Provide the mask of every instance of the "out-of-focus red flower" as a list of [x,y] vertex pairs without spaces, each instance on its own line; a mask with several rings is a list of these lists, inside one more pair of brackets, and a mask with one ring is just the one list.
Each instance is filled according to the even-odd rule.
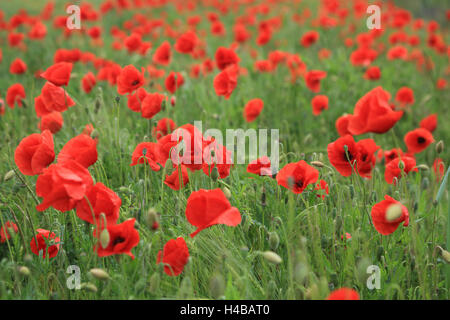
[[436,128],[437,126],[437,114],[431,114],[420,121],[419,125],[421,129],[422,128],[425,129],[432,133]]
[[324,110],[328,109],[328,97],[325,95],[318,95],[314,97],[311,102],[313,111],[313,114],[316,116],[320,115],[320,113]]
[[[58,253],[60,246],[60,238],[56,237],[55,233],[48,230],[42,229],[37,229],[37,235],[31,240],[30,245],[31,251],[35,254],[39,256],[41,250],[42,252],[42,256],[45,260],[46,257],[50,258],[54,258]],[[47,243],[53,243],[48,246]]]
[[155,51],[152,58],[153,63],[165,66],[169,65],[171,61],[171,46],[169,42],[168,41],[164,41]]
[[150,93],[152,94],[147,94],[147,96],[142,100],[141,109],[141,114],[143,118],[149,119],[153,118],[156,114],[160,112],[162,108],[162,104],[165,99],[165,95],[158,93]]
[[73,138],[68,141],[61,150],[58,155],[58,163],[63,163],[68,161],[75,160],[83,166],[87,168],[92,165],[96,162],[98,157],[97,148],[97,139],[92,139],[89,135],[81,134]]
[[[394,178],[400,179],[403,174],[407,174],[412,171],[418,172],[418,170],[416,167],[416,161],[414,157],[404,155],[403,157],[399,157],[394,159],[386,164],[385,171],[385,179],[387,183],[391,184],[395,183]],[[402,167],[404,169],[399,169]]]
[[[375,228],[380,234],[384,235],[388,235],[394,232],[402,222],[405,227],[409,225],[409,213],[406,207],[398,201],[387,195],[385,195],[385,199],[380,202],[376,203],[372,208],[371,213],[373,224]],[[395,216],[391,217],[387,214],[389,209],[394,210],[391,206],[398,206],[399,211]]]
[[312,70],[308,72],[307,72],[305,76],[305,81],[307,86],[312,92],[317,93],[321,90],[320,89],[321,80],[325,78],[327,74],[326,72],[318,70]]
[[331,295],[327,296],[327,300],[358,300],[360,299],[359,295],[355,290],[348,288],[342,288],[335,290],[329,294]]
[[15,162],[21,173],[25,175],[36,175],[41,173],[47,166],[53,162],[55,157],[54,148],[53,137],[50,131],[46,130],[40,134],[38,133],[32,134],[22,140],[19,144],[15,151],[14,158]]
[[190,235],[193,237],[203,230],[217,224],[224,224],[228,226],[237,226],[241,221],[241,216],[239,211],[236,207],[232,207],[222,190],[218,188],[213,190],[207,190],[201,189],[192,193],[188,198],[185,212],[187,220],[194,226],[198,229]]
[[341,116],[336,120],[335,125],[336,129],[338,133],[341,137],[346,135],[349,134],[351,135],[350,130],[349,132],[348,127],[349,121],[352,116],[351,114],[346,114]]
[[17,58],[11,63],[9,71],[12,74],[22,74],[26,72],[27,68],[27,66],[23,60],[19,58]]
[[433,170],[436,176],[436,178],[438,182],[443,179],[445,172],[445,165],[442,159],[438,158],[436,158],[433,163]]
[[144,84],[144,69],[143,67],[140,73],[133,65],[128,65],[122,69],[117,79],[117,90],[119,94],[123,95],[127,93],[131,93],[140,87]]
[[40,123],[38,124],[38,128],[39,128],[41,132],[47,130],[51,131],[52,134],[59,132],[62,127],[64,122],[63,118],[62,113],[55,111],[52,112],[47,114],[43,116],[42,117]]
[[167,275],[172,276],[177,276],[182,273],[184,267],[187,263],[189,258],[189,253],[188,248],[185,241],[181,236],[176,239],[171,239],[164,245],[163,250],[158,252],[157,259],[157,264],[162,262],[164,265],[164,271]]
[[84,75],[81,81],[83,91],[86,93],[90,93],[95,85],[96,85],[96,79],[93,73],[91,72],[89,72],[85,75]]
[[315,190],[320,191],[315,195],[323,199],[329,194],[329,187],[326,181],[321,179],[315,186]]
[[177,40],[174,47],[177,52],[187,54],[192,53],[198,42],[199,41],[195,32],[193,31],[187,31],[187,32],[181,35]]
[[17,83],[12,85],[8,88],[6,95],[6,101],[7,105],[11,108],[15,108],[14,107],[17,102],[18,107],[22,107],[22,102],[26,97],[25,89],[24,88],[21,84]]
[[157,123],[156,127],[154,128],[153,129],[152,133],[156,138],[158,140],[163,136],[164,136],[170,133],[176,128],[176,124],[175,123],[172,119],[168,118],[161,118]]
[[181,73],[179,72],[174,72],[172,71],[168,76],[165,81],[165,86],[168,91],[173,94],[177,91],[176,90],[180,88],[184,83],[184,79]]
[[70,96],[66,93],[64,89],[53,84],[49,82],[46,82],[43,87],[41,91],[41,95],[35,98],[35,110],[38,117],[40,117],[53,111],[64,112],[70,107],[74,106],[75,103]]
[[215,91],[218,96],[224,96],[228,100],[237,84],[238,74],[238,70],[235,65],[231,65],[224,70],[217,74],[214,79],[213,84]]
[[402,87],[397,91],[395,99],[399,102],[404,105],[409,104],[413,104],[414,102],[414,93],[412,89],[408,87]]
[[319,34],[318,32],[313,30],[314,31],[309,31],[304,34],[303,35],[300,40],[301,45],[304,47],[308,47],[312,45],[317,42],[319,38]]
[[272,171],[270,159],[266,156],[257,159],[253,161],[251,161],[247,167],[247,172],[255,174],[262,176],[265,175],[272,176]]
[[57,86],[67,86],[69,82],[71,73],[73,66],[73,64],[68,62],[58,62],[60,63],[56,63],[48,68],[44,72],[40,74],[40,76],[53,84]]
[[16,224],[12,222],[8,221],[0,228],[0,243],[4,243],[11,238],[11,234],[13,233],[17,233],[18,232],[18,228]]
[[375,66],[370,66],[366,71],[364,75],[364,78],[370,80],[379,80],[381,76],[381,72],[379,67]]
[[240,60],[239,56],[237,55],[233,49],[231,49],[224,47],[219,47],[216,51],[215,55],[215,59],[217,67],[221,70],[225,70],[228,66],[238,64]]
[[263,109],[264,107],[264,103],[262,99],[256,98],[247,102],[246,106],[245,106],[243,111],[244,117],[247,122],[251,122],[255,120],[259,115]]

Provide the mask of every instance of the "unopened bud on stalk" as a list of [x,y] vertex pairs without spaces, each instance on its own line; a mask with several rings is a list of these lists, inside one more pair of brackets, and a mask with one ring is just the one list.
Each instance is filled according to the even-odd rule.
[[262,253],[262,256],[269,262],[275,264],[279,264],[282,262],[282,258],[279,255],[272,251],[266,251]]
[[110,240],[110,235],[107,229],[105,227],[100,234],[100,238],[99,236],[100,243],[103,249],[106,249],[108,247]]
[[421,164],[417,166],[418,169],[422,171],[428,171],[429,169],[429,167],[425,164]]
[[89,283],[82,283],[81,285],[81,289],[85,289],[91,292],[95,292],[94,293],[98,291],[97,287],[93,284],[88,282]]
[[402,213],[402,206],[399,204],[393,204],[387,208],[386,215],[386,220],[389,221],[394,221],[401,217]]
[[435,149],[437,154],[439,154],[443,152],[444,148],[444,142],[441,140],[436,144]]
[[223,189],[222,190],[226,197],[226,198],[230,200],[232,195],[230,190],[225,186],[221,188]]
[[95,129],[94,129],[91,134],[91,136],[94,140],[95,139],[99,137],[99,132]]
[[405,164],[403,160],[400,160],[398,164],[398,167],[400,170],[404,170],[405,166]]
[[5,174],[3,179],[4,181],[8,181],[12,179],[15,175],[15,174],[14,170],[11,170],[9,171]]
[[152,208],[148,210],[146,215],[145,218],[146,223],[148,227],[148,228],[153,230],[157,229],[159,224],[158,221],[158,215],[155,209],[153,208]]
[[323,168],[324,166],[324,164],[322,162],[318,161],[312,161],[311,163],[312,165],[317,167],[319,168]]
[[25,276],[29,276],[31,274],[29,268],[26,267],[26,266],[22,266],[18,268],[18,272],[22,275]]
[[219,173],[217,168],[216,166],[212,169],[211,173],[211,177],[213,181],[217,181],[217,180],[219,177]]
[[269,243],[270,247],[272,250],[276,250],[278,248],[280,241],[280,239],[277,233],[275,232],[270,232],[269,237]]
[[110,278],[107,272],[102,269],[98,268],[94,268],[90,270],[90,274],[97,279],[104,281],[104,280],[108,280]]

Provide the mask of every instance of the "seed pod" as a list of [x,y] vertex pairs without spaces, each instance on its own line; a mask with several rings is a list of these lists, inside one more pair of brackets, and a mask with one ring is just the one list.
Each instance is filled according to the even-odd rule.
[[280,239],[277,233],[275,232],[270,232],[269,237],[269,245],[271,249],[275,251],[278,247],[280,242]]
[[91,275],[97,279],[102,280],[102,281],[110,279],[110,278],[107,272],[102,269],[98,268],[94,268],[89,271]]
[[324,164],[322,162],[318,161],[313,161],[312,160],[311,165],[315,166],[319,168],[323,168],[324,166]]
[[108,247],[110,240],[110,235],[107,229],[105,227],[100,234],[100,238],[99,236],[100,243],[103,249],[106,249]]
[[155,272],[150,278],[149,289],[150,293],[155,294],[156,294],[159,289],[160,283],[160,274],[157,272]]
[[11,180],[15,175],[15,174],[14,170],[11,170],[7,172],[4,176],[3,181],[6,181],[4,182]]
[[272,251],[266,251],[262,253],[262,256],[269,262],[275,264],[279,264],[282,262],[282,258],[279,255]]
[[223,296],[223,295],[225,291],[225,281],[223,277],[220,273],[216,273],[211,279],[209,285],[211,295],[214,299],[218,299]]
[[91,292],[97,293],[96,292],[98,291],[97,287],[93,284],[88,282],[89,283],[82,283],[81,285],[81,289],[85,289]]
[[22,275],[25,276],[29,276],[31,273],[28,267],[24,266],[22,266],[18,268],[18,272]]
[[444,148],[444,142],[441,140],[436,144],[435,149],[437,154],[439,154],[443,152]]
[[393,204],[388,207],[386,211],[386,220],[391,222],[396,220],[401,217],[402,213],[402,206],[399,204]]

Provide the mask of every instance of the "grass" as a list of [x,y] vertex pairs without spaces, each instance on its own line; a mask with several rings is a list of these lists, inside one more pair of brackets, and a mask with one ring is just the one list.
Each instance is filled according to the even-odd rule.
[[[93,252],[92,228],[79,219],[73,210],[63,214],[51,208],[43,212],[36,212],[35,177],[21,176],[14,163],[14,149],[24,137],[39,130],[33,104],[45,80],[33,78],[34,71],[51,66],[56,48],[78,48],[115,61],[122,66],[132,64],[139,69],[150,64],[151,53],[145,57],[112,50],[108,29],[131,18],[133,12],[124,11],[120,16],[110,12],[102,19],[104,47],[94,47],[86,37],[63,38],[59,31],[50,28],[45,41],[27,42],[28,50],[24,52],[6,46],[6,32],[0,32],[3,56],[0,66],[0,94],[4,97],[7,87],[19,81],[26,88],[25,108],[8,109],[0,119],[0,177],[14,168],[18,173],[12,180],[0,182],[0,222],[15,221],[20,228],[19,234],[0,246],[0,299],[208,299],[214,296],[210,280],[219,275],[224,280],[224,299],[325,299],[331,290],[345,286],[355,288],[363,299],[449,299],[450,270],[435,247],[449,248],[450,209],[448,192],[445,188],[439,201],[433,205],[440,186],[431,170],[409,174],[396,186],[385,183],[383,164],[377,164],[370,181],[354,175],[344,179],[328,163],[326,145],[339,137],[333,124],[342,113],[351,113],[357,100],[378,84],[393,95],[401,86],[410,86],[414,91],[416,102],[390,132],[384,135],[366,134],[357,139],[372,137],[383,149],[404,148],[403,135],[418,126],[420,120],[431,113],[438,113],[439,123],[433,135],[436,140],[449,141],[449,90],[437,90],[435,85],[449,61],[423,45],[424,52],[436,63],[431,72],[418,72],[413,62],[388,61],[383,53],[375,62],[382,69],[382,79],[375,83],[362,79],[362,70],[351,65],[349,57],[352,50],[344,46],[338,35],[339,29],[321,29],[319,43],[308,49],[302,48],[297,40],[310,26],[298,26],[286,15],[281,29],[267,46],[256,48],[259,59],[265,59],[278,40],[283,51],[299,53],[309,69],[327,70],[328,76],[322,83],[322,90],[329,98],[331,106],[318,117],[312,115],[310,101],[314,96],[301,81],[291,85],[286,68],[280,68],[274,73],[264,74],[254,71],[248,45],[239,48],[240,65],[248,69],[249,75],[241,78],[229,101],[215,96],[211,82],[217,71],[201,79],[186,78],[186,83],[176,94],[176,107],[168,107],[149,122],[127,109],[125,96],[116,104],[117,90],[100,81],[91,94],[85,94],[80,87],[80,79],[93,66],[76,64],[67,91],[77,104],[64,113],[64,128],[54,136],[56,154],[68,140],[80,133],[86,124],[92,123],[99,135],[98,150],[99,160],[89,169],[93,179],[114,190],[122,200],[120,222],[132,217],[137,217],[140,242],[133,250],[135,260],[125,256],[99,257]],[[170,117],[179,125],[201,119],[204,128],[218,128],[224,132],[228,128],[272,128],[280,130],[280,168],[289,162],[320,160],[327,165],[318,171],[330,187],[330,194],[324,199],[317,198],[312,191],[296,195],[278,185],[274,179],[247,174],[245,165],[236,165],[227,179],[214,181],[201,172],[190,173],[188,185],[180,191],[173,191],[161,183],[162,174],[142,166],[130,167],[131,154],[137,144],[151,139],[151,127],[162,117]],[[232,205],[239,209],[244,220],[235,228],[219,225],[206,229],[193,239],[188,236],[195,229],[187,221],[184,214],[186,200],[193,191],[229,186]],[[407,206],[410,214],[410,226],[400,228],[390,236],[381,236],[373,227],[370,216],[371,207],[383,198],[387,193]],[[156,263],[156,254],[168,240],[179,236],[185,237],[191,258],[180,277],[168,277]],[[53,259],[43,259],[31,253],[29,244],[37,228],[52,230],[62,239],[60,253]],[[217,47],[232,43],[231,28],[235,14],[220,17],[228,30],[225,38],[208,36],[206,51],[211,58]],[[257,121],[247,124],[242,117],[242,108],[248,100],[257,97],[264,100],[266,106]],[[68,290],[66,283],[71,274],[66,271],[72,264],[80,267],[82,284],[92,283],[98,290]],[[142,220],[142,214],[152,207],[161,213],[160,228],[155,232],[148,229]],[[186,18],[170,6],[158,9],[143,9],[142,13],[157,17],[163,10],[167,15],[167,23]],[[381,287],[372,291],[366,287],[368,265],[380,267]],[[188,72],[191,59],[174,52],[171,70]],[[25,75],[10,75],[9,64],[16,57],[22,58],[29,67]],[[417,163],[431,165],[438,155],[433,145],[417,156]],[[269,264],[259,252],[273,250],[283,259],[280,265]],[[102,281],[94,278],[88,273],[91,268],[103,268],[110,276],[110,280]],[[17,11],[19,3],[11,2],[1,5],[7,17]],[[321,47],[332,50],[331,59],[319,60],[316,54]],[[279,245],[270,247],[270,234],[279,236]],[[287,2],[273,9],[272,17],[289,6]],[[448,166],[449,152],[446,147],[440,156]],[[35,2],[28,3],[31,14],[39,12]],[[19,272],[20,265],[30,269],[28,277]],[[313,2],[304,1],[295,12],[299,12]],[[365,32],[365,21],[358,21],[358,31]],[[204,19],[198,28],[209,30],[209,23]],[[64,15],[61,4],[57,1],[57,15]],[[340,239],[346,231],[353,237],[349,240]],[[442,26],[448,40],[448,22]],[[155,49],[163,39],[156,39],[152,44]],[[425,29],[418,33],[425,40]],[[201,14],[205,11],[200,7],[195,12]],[[386,33],[381,40],[388,43]]]

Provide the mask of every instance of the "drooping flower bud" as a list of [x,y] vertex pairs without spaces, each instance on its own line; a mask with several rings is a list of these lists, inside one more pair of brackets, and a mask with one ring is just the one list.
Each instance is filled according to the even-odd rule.
[[91,275],[97,279],[104,281],[110,279],[110,278],[107,272],[102,269],[98,268],[94,268],[89,271]]
[[269,262],[275,264],[279,264],[282,262],[282,258],[279,255],[272,251],[266,251],[262,253],[262,256]]

